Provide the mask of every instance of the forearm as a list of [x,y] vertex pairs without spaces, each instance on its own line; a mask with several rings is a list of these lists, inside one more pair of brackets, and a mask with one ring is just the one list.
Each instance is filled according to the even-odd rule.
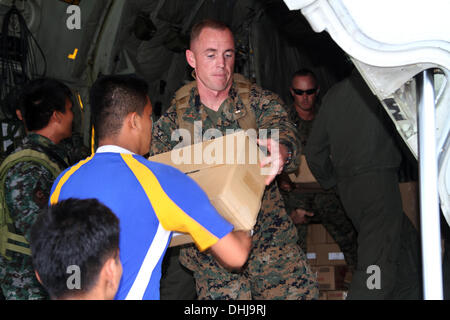
[[210,248],[211,252],[221,265],[225,268],[231,271],[238,271],[246,262],[251,249],[252,239],[249,232],[243,231],[233,231],[221,239],[214,245]]
[[[262,98],[261,101],[261,108],[257,118],[258,128],[260,132],[260,138],[266,138],[261,136],[261,133],[266,133],[267,138],[271,138],[279,143],[284,161],[291,157],[291,161],[289,163],[285,163],[284,172],[292,172],[298,169],[299,163],[299,156],[301,153],[301,147],[298,138],[297,130],[293,123],[289,121],[288,115],[283,106],[283,102],[275,95],[269,100]],[[266,129],[266,132],[265,132],[260,129]]]

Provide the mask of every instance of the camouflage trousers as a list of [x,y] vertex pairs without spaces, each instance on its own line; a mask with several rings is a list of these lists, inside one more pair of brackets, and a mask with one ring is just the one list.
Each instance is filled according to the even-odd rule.
[[[198,299],[205,300],[309,300],[318,298],[318,287],[316,274],[312,272],[305,255],[297,244],[293,243],[283,247],[279,246],[267,247],[261,250],[256,249],[252,252],[247,264],[240,273],[230,273],[223,269],[213,258],[209,259],[210,263],[208,267],[194,270]],[[197,249],[190,247],[181,251],[181,260],[188,265],[193,265],[192,256]]]
[[269,299],[273,300],[278,299],[288,300],[305,299],[318,299],[318,286],[316,276],[312,271],[308,263],[306,256],[297,243],[298,236],[294,225],[285,210],[284,203],[276,183],[272,183],[266,190],[263,197],[260,211],[255,225],[253,229],[252,248],[247,263],[240,273],[231,273],[219,265],[211,254],[199,252],[197,248],[192,245],[180,250],[180,262],[194,274],[198,299]]
[[307,224],[296,224],[299,237],[299,244],[306,253],[307,245],[307,232],[309,223],[321,223],[333,238],[339,246],[344,254],[347,265],[353,268],[357,265],[357,233],[351,221],[347,215],[337,194],[333,192],[315,193],[302,193],[294,189],[291,193],[283,192],[282,194],[285,200],[286,206],[289,213],[296,208],[300,208],[314,213],[314,216],[308,218]]
[[[6,262],[4,258],[0,256],[0,287],[6,300],[38,300],[49,299],[49,297],[45,290],[36,279],[33,269],[31,267],[31,258],[27,257],[24,259],[17,259],[13,258],[12,262]],[[18,254],[12,253],[12,255],[20,255]]]

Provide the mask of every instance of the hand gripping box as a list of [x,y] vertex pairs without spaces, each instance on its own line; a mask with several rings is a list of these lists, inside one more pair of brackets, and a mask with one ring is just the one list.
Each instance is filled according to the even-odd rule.
[[[241,131],[232,134],[195,144],[178,148],[149,158],[149,160],[170,165],[177,168],[195,180],[208,196],[212,204],[223,217],[235,226],[235,230],[251,230],[255,225],[265,187],[265,178],[264,171],[260,167],[260,159],[264,156],[256,142],[255,138]],[[185,244],[193,241],[189,235],[181,234],[175,234],[171,242],[170,246]]]

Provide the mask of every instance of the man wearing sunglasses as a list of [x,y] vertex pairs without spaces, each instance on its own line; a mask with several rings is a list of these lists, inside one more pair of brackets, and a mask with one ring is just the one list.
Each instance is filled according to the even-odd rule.
[[[300,184],[292,184],[286,173],[280,176],[279,182],[285,202],[286,208],[297,227],[299,236],[299,244],[306,253],[307,247],[306,239],[307,237],[307,227],[309,223],[321,223],[335,240],[338,244],[343,252],[350,271],[356,266],[356,257],[357,253],[356,240],[356,232],[350,220],[347,216],[335,191],[331,190],[326,191],[320,188],[309,190]],[[289,118],[295,125],[298,131],[298,140],[301,144],[301,150],[304,150],[318,109],[318,99],[319,87],[316,75],[310,69],[301,69],[293,73],[290,90],[294,102],[288,110]]]
[[[358,247],[357,266],[354,272],[347,299],[414,299],[421,299],[420,240],[417,231],[403,211],[398,181],[398,172],[401,162],[401,154],[393,135],[392,121],[357,69],[355,68],[349,77],[336,84],[327,91],[304,150],[309,168],[322,187],[328,189],[336,186],[346,212],[356,228],[358,235]],[[377,275],[372,278],[368,278],[373,274]]]

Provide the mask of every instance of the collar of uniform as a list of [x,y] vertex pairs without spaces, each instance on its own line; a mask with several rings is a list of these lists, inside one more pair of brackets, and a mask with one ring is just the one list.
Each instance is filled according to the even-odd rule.
[[131,154],[135,154],[134,153],[126,149],[119,146],[113,145],[105,145],[97,148],[96,153],[108,153],[106,152],[113,153]]
[[246,111],[246,109],[243,103],[238,94],[238,91],[236,87],[236,84],[233,82],[229,92],[228,97],[224,102],[223,112],[229,121],[233,121],[238,119],[245,115]]
[[68,160],[66,155],[66,151],[63,144],[61,142],[58,144],[54,144],[51,140],[46,137],[39,134],[33,132],[29,132],[23,140],[21,145],[16,149],[16,151],[29,148],[46,153],[52,159],[58,162],[58,165],[62,168],[68,166]]
[[193,122],[198,120],[202,120],[202,105],[198,91],[197,87],[193,87],[190,92],[190,96],[188,104],[189,104],[187,108],[185,110],[183,114],[183,119],[189,121]]
[[56,146],[51,140],[46,137],[36,133],[31,132],[27,134],[26,138],[29,142],[46,147],[54,148]]
[[[245,114],[245,108],[242,102],[239,98],[235,83],[233,82],[228,95],[227,99],[222,103],[221,107],[227,119],[231,121],[235,120],[240,117],[236,115],[240,113]],[[204,110],[202,110],[204,107],[200,99],[197,87],[191,88],[189,103],[189,107],[185,111],[183,115],[183,120],[188,120],[193,122],[198,120],[202,121]]]
[[[300,117],[297,112],[294,104],[291,104],[288,111],[288,116],[290,120],[296,124],[303,122],[309,122],[307,123],[314,121],[315,117],[311,120],[305,120]],[[319,106],[317,103],[314,108],[314,116],[317,116],[317,114]]]

